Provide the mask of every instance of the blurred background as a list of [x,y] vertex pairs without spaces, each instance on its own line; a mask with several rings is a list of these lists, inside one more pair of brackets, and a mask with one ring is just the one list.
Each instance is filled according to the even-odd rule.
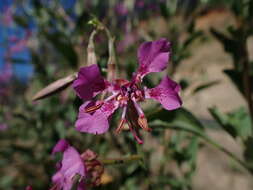
[[[78,107],[81,102],[70,87],[46,99],[34,102],[32,98],[34,94],[52,82],[75,72],[86,63],[86,53],[89,37],[94,28],[89,22],[95,17],[106,26],[115,38],[115,49],[117,61],[118,76],[130,78],[137,65],[137,50],[141,42],[155,40],[165,36],[172,44],[172,54],[167,74],[180,83],[182,90],[183,108],[169,113],[163,111],[152,114],[152,105],[144,106],[150,122],[157,120],[169,123],[184,122],[205,135],[249,164],[249,172],[233,161],[217,147],[208,145],[196,135],[172,130],[155,130],[150,134],[143,134],[145,141],[142,154],[147,158],[145,167],[138,163],[106,168],[101,186],[94,189],[108,189],[133,190],[137,189],[208,190],[235,190],[239,189],[248,190],[253,188],[252,175],[251,177],[253,155],[251,148],[253,144],[251,119],[253,114],[252,94],[253,26],[253,0],[104,0],[1,0],[0,5],[0,171],[0,190],[24,189],[28,185],[32,185],[36,190],[49,189],[50,179],[55,170],[55,162],[50,155],[53,146],[61,138],[68,138],[80,151],[90,147],[102,157],[117,157],[139,152],[139,148],[134,144],[131,136],[126,133],[116,136],[112,133],[103,136],[94,136],[77,132],[74,128]],[[98,63],[105,73],[108,57],[108,40],[103,31],[95,35],[95,44]],[[147,86],[156,86],[163,75],[152,75],[144,79]]]

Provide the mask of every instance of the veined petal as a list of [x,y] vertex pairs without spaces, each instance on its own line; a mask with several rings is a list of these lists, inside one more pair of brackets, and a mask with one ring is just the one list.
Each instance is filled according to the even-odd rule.
[[145,92],[145,97],[154,99],[160,102],[165,109],[169,110],[173,110],[179,108],[182,104],[182,102],[180,98],[178,93],[180,89],[180,87],[176,82],[169,78],[170,77],[165,76],[162,80],[159,85],[154,88],[150,89],[147,89]]
[[95,134],[102,134],[106,132],[108,130],[109,126],[109,118],[118,107],[119,105],[113,100],[109,100],[111,101],[104,102],[103,105],[96,110],[95,109],[93,113],[86,113],[87,107],[88,109],[90,105],[95,106],[96,106],[96,103],[92,105],[92,102],[86,103],[82,105],[79,109],[79,112],[78,119],[75,124],[77,130],[81,132],[85,132]]
[[156,41],[148,42],[143,43],[138,50],[138,55],[139,67],[137,73],[139,75],[142,77],[151,72],[159,72],[164,70],[167,66],[169,60],[170,52],[170,46],[171,48],[170,42],[169,42],[164,38],[163,38]]
[[77,94],[81,99],[85,100],[89,100],[93,97],[95,96],[106,88],[106,83],[99,70],[98,65],[94,64],[89,66],[80,68],[80,71],[78,72],[78,76],[76,80],[74,81],[73,86]]
[[79,154],[76,150],[76,149],[70,146],[70,147],[65,150],[63,154],[63,158],[61,163],[62,167],[59,170],[52,178],[52,180],[56,186],[60,189],[66,190],[70,190],[73,184],[73,177],[77,174],[78,174],[82,177],[86,177],[86,169],[84,163],[81,158]]

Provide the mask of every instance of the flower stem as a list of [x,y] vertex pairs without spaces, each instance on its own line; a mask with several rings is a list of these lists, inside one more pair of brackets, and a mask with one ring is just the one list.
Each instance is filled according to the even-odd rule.
[[135,161],[139,161],[143,159],[142,158],[140,155],[133,155],[123,158],[106,159],[99,160],[105,165],[110,165],[119,164],[123,164]]

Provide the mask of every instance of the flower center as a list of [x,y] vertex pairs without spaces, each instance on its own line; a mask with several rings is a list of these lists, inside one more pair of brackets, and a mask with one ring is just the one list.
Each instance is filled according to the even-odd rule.
[[129,100],[142,101],[144,100],[144,90],[139,88],[136,84],[129,83],[120,87],[120,91],[116,97],[116,101],[118,101],[122,106],[126,105]]

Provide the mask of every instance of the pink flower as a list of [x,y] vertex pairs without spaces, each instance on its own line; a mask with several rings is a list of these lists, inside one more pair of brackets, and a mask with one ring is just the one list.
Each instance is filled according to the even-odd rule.
[[[93,65],[81,68],[78,74],[78,78],[74,81],[73,86],[78,96],[86,102],[80,106],[79,111],[78,119],[75,124],[77,130],[83,132],[95,134],[101,134],[106,132],[109,127],[109,120],[112,115],[118,108],[122,109],[121,119],[115,132],[119,133],[122,129],[124,124],[128,123],[130,129],[138,143],[143,143],[141,139],[138,136],[138,131],[136,127],[139,127],[150,132],[150,128],[148,127],[147,120],[139,104],[146,99],[153,99],[161,103],[164,108],[168,110],[173,110],[179,108],[182,103],[178,93],[180,89],[179,85],[168,77],[166,75],[157,87],[150,89],[141,86],[141,83],[144,76],[152,72],[159,72],[164,70],[167,66],[170,54],[170,43],[165,39],[161,39],[156,41],[143,43],[138,50],[138,58],[139,66],[131,81],[121,79],[117,79],[112,82],[105,81],[101,75],[97,65]],[[93,101],[92,98],[103,92],[111,95],[104,100]]]
[[[71,190],[71,189],[74,184],[74,178],[76,175],[80,175],[80,181],[82,181],[86,176],[86,168],[82,159],[76,149],[69,145],[67,141],[63,140],[60,140],[56,145],[53,150],[53,155],[57,152],[63,152],[63,158],[60,164],[58,164],[58,170],[56,173],[52,178],[52,180],[54,184],[51,190]],[[85,189],[83,183],[79,183],[77,187],[81,189],[79,190]]]
[[[78,190],[84,190],[90,186],[95,186],[100,184],[100,179],[103,172],[103,167],[101,163],[97,159],[97,155],[90,150],[86,150],[85,152],[80,155],[74,147],[70,146],[66,140],[62,139],[55,145],[53,149],[52,154],[59,152],[63,152],[63,158],[61,162],[57,164],[58,171],[56,173],[52,178],[53,184],[54,184],[50,190],[71,190],[72,187],[77,181],[78,185]],[[75,175],[79,175],[80,178],[75,182]]]

